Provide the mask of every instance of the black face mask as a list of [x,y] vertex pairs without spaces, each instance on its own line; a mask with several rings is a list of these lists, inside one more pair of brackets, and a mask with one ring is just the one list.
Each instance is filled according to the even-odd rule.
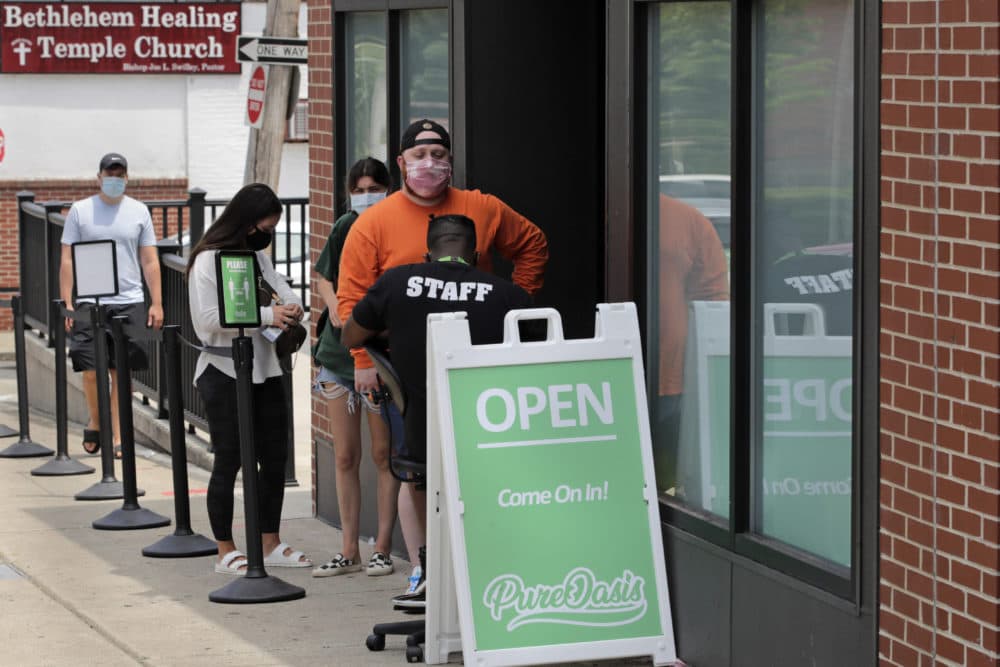
[[272,234],[268,232],[263,232],[257,229],[255,232],[247,236],[247,244],[249,248],[255,251],[259,251],[264,249],[270,245],[272,240]]

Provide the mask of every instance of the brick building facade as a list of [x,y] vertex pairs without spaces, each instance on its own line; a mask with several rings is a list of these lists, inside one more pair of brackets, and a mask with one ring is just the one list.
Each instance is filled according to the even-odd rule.
[[881,138],[881,467],[879,656],[884,665],[929,665],[932,657],[947,665],[995,665],[1000,657],[998,635],[1000,548],[998,479],[1000,416],[1000,285],[1000,29],[996,0],[905,2],[889,0],[883,3]]

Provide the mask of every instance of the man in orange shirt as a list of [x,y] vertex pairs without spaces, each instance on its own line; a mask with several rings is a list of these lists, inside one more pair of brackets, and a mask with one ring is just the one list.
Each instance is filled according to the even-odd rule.
[[711,222],[695,208],[681,201],[661,194],[659,198],[659,236],[658,265],[659,308],[658,317],[660,340],[658,376],[659,380],[659,398],[656,408],[657,429],[659,436],[654,455],[658,486],[661,491],[674,487],[676,482],[678,444],[681,418],[680,408],[683,385],[685,349],[688,330],[689,303],[693,301],[729,300],[728,270],[722,244]]
[[[462,190],[450,186],[452,167],[450,136],[443,126],[425,118],[411,124],[403,133],[397,162],[402,178],[402,188],[361,213],[349,232],[342,251],[337,292],[339,317],[346,322],[357,304],[381,275],[391,267],[424,262],[427,251],[427,235],[430,218],[447,214],[464,215],[475,222],[479,260],[477,269],[492,271],[491,251],[495,250],[514,265],[512,281],[533,296],[541,287],[548,254],[546,236],[536,225],[494,196],[475,190]],[[419,521],[412,499],[406,492],[399,494],[400,520],[412,562],[417,562],[416,551],[422,540],[416,533]],[[352,350],[355,362],[355,388],[364,395],[379,388],[372,362],[362,349]],[[398,484],[387,467],[379,469],[379,486],[390,483]],[[379,452],[372,452],[376,462],[383,459]]]

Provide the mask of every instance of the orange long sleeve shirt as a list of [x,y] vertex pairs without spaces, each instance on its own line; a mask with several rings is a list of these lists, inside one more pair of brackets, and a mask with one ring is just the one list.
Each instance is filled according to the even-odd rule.
[[[337,293],[339,315],[345,322],[357,303],[387,268],[425,261],[427,231],[431,215],[459,214],[467,216],[475,222],[479,255],[479,269],[492,272],[491,249],[514,264],[512,280],[532,295],[542,287],[544,270],[548,257],[547,241],[543,232],[533,223],[493,196],[478,191],[449,188],[446,198],[436,207],[425,207],[415,204],[402,192],[396,192],[361,214],[350,230],[342,252]],[[363,350],[352,350],[356,368],[368,368],[373,364]]]

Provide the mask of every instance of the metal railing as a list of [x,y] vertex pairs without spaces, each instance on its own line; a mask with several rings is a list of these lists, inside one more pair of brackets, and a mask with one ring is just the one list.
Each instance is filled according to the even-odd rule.
[[[66,217],[61,213],[69,205],[63,202],[36,203],[32,192],[23,191],[17,194],[20,262],[20,289],[27,325],[48,339],[50,348],[54,343],[54,326],[62,326],[62,322],[50,322],[50,303],[59,298],[59,276],[62,248],[61,239]],[[186,200],[145,202],[160,230],[161,239],[158,243],[161,273],[161,286],[165,323],[180,325],[183,339],[198,343],[191,321],[185,275],[187,266],[186,249],[201,239],[207,220],[212,223],[228,202],[224,200],[206,200],[205,191],[194,187]],[[271,248],[271,256],[277,271],[291,277],[290,286],[300,291],[304,307],[309,309],[308,198],[282,199],[285,213]],[[158,344],[138,342],[146,347],[150,367],[132,373],[134,390],[141,394],[145,403],[156,400],[159,418],[167,419],[165,358]],[[207,430],[207,415],[192,381],[199,351],[182,344],[181,367],[185,417],[192,426]]]

